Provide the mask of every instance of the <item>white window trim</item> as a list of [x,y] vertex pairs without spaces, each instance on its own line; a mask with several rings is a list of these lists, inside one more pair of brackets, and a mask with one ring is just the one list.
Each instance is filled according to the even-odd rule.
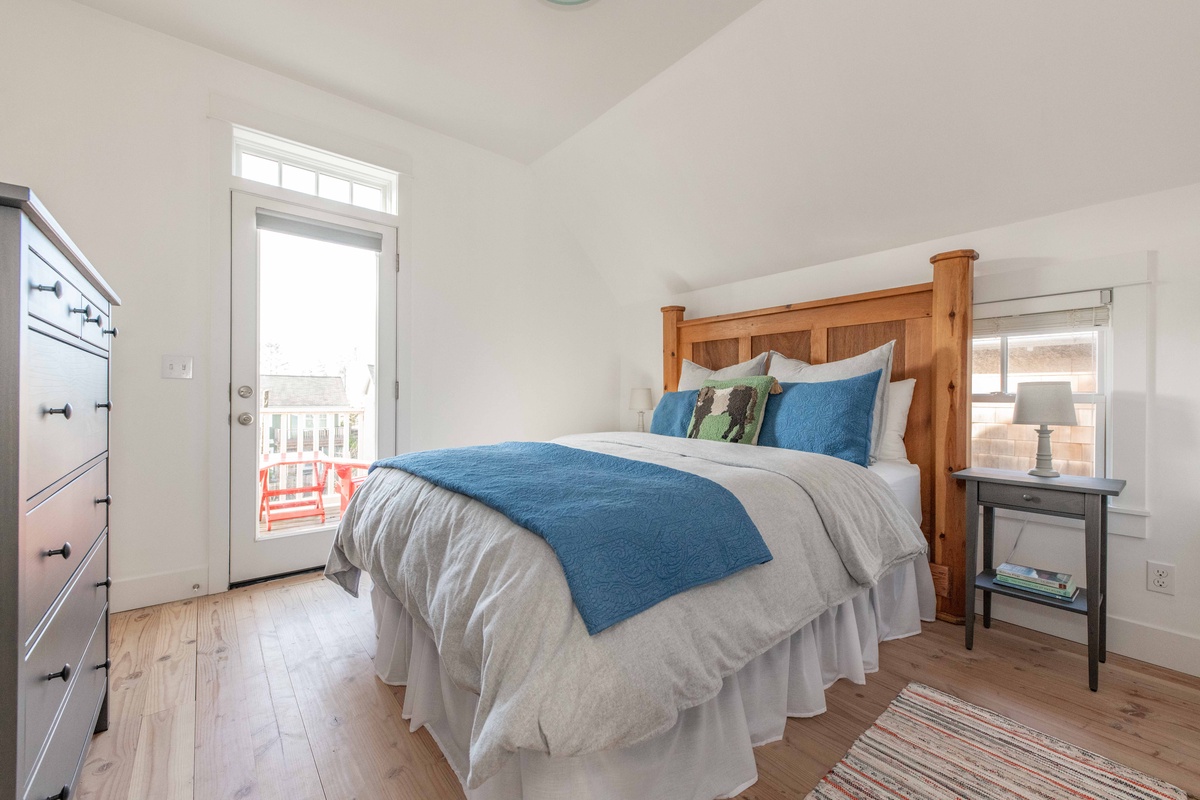
[[[238,125],[233,125],[232,174],[242,179],[242,155],[247,154],[274,161],[281,165],[289,165],[361,185],[380,191],[383,199],[382,213],[395,214],[398,207],[399,173],[317,148],[308,146]],[[275,188],[282,188],[281,175],[277,174]],[[352,203],[338,203],[343,206],[363,208]]]
[[[1113,287],[1110,349],[1108,358],[1113,396],[1108,409],[1108,446],[1112,476],[1128,481],[1123,495],[1110,501],[1110,535],[1144,540],[1152,536],[1154,515],[1149,500],[1149,446],[1153,417],[1147,400],[1153,395],[1152,365],[1154,361],[1155,318],[1154,295],[1156,289],[1154,255],[1149,251],[1135,251],[1070,262],[1049,260],[1030,268],[1004,269],[977,274],[974,287],[975,306],[1069,293],[1093,291],[1096,286]],[[1040,515],[1037,523],[1082,529],[1082,522]],[[1019,512],[1006,512],[1004,516],[1023,517]]]

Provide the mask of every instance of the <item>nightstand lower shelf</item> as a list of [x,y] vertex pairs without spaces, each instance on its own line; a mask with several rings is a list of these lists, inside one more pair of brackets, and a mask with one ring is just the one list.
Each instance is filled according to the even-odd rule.
[[[976,589],[1015,598],[1074,613],[1086,615],[1088,610],[1086,588],[1080,587],[1079,591],[1075,598],[1069,601],[1006,585],[996,582],[996,570],[985,570],[977,575],[975,583]],[[1100,606],[1104,605],[1104,598],[1103,593],[1100,597]]]

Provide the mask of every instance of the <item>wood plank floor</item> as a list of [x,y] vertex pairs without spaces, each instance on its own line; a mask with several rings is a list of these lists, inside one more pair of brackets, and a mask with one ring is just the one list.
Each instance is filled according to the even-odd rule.
[[[400,714],[403,690],[386,687],[373,676],[374,637],[367,591],[356,601],[316,575],[304,575],[197,599],[114,615],[109,731],[94,737],[77,797],[98,800],[374,800],[382,798],[462,798],[460,785],[427,732],[410,733]],[[1200,794],[1200,680],[1115,655],[1102,667],[1100,693],[1086,690],[1086,650],[1078,645],[1004,624],[977,633],[974,652],[963,649],[961,628],[935,622],[923,635],[881,645],[882,670],[861,687],[842,681],[827,692],[829,713],[810,720],[789,720],[784,740],[755,750],[761,779],[741,797],[756,800],[802,798],[909,681],[918,680]]]

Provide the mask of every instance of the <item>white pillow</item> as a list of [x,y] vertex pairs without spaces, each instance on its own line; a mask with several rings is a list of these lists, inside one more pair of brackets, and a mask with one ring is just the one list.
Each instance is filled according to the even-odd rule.
[[678,391],[688,391],[700,389],[706,380],[721,380],[737,378],[761,376],[766,374],[767,353],[763,353],[753,359],[715,371],[707,369],[688,360],[683,360],[680,379],[678,387]]
[[886,399],[886,413],[881,441],[877,457],[879,461],[909,461],[904,440],[910,407],[913,397],[916,380],[910,379],[888,383]]
[[872,463],[877,460],[886,412],[887,394],[886,390],[891,376],[893,352],[895,340],[857,356],[823,364],[810,364],[801,360],[790,359],[772,350],[768,374],[774,377],[780,382],[826,382],[860,376],[880,369],[881,373],[873,412],[870,457]]

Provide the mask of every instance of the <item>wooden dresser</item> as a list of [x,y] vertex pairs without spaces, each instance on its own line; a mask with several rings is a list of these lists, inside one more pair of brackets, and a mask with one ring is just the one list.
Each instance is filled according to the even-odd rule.
[[109,574],[108,569],[108,446],[111,405],[109,357],[116,330],[109,315],[118,297],[28,189],[0,183],[0,800],[64,800],[71,797],[93,732],[107,728]]

